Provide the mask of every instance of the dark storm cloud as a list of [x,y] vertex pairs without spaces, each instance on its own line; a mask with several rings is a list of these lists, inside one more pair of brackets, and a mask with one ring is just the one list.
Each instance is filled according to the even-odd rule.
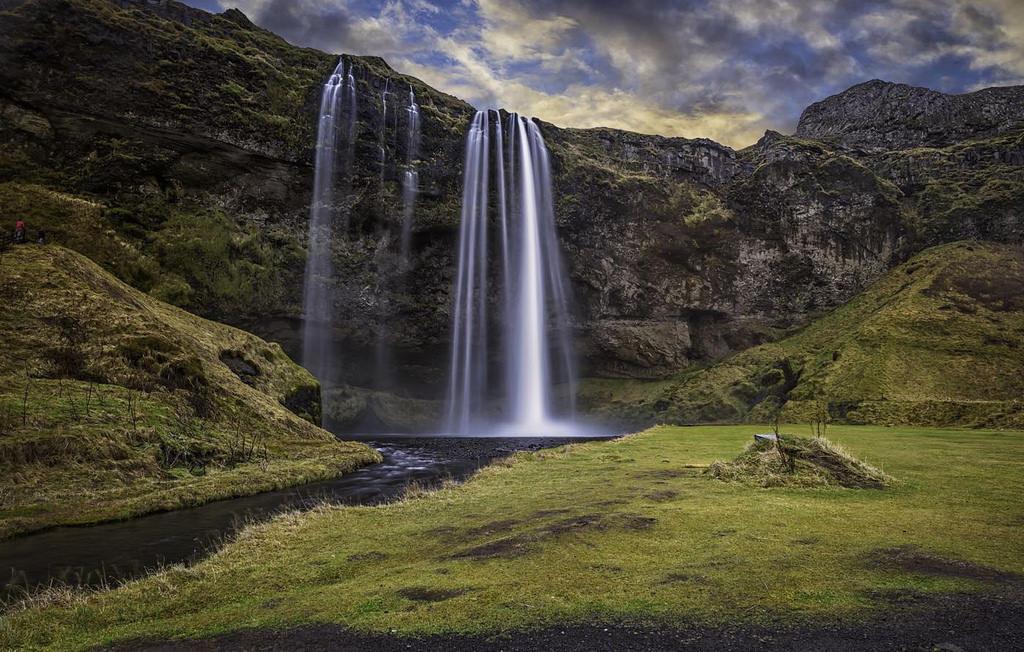
[[[611,52],[594,71],[602,83],[625,88],[680,111],[698,114],[713,111],[761,112],[766,115],[766,124],[791,129],[803,106],[874,76],[937,87],[959,93],[978,83],[980,73],[971,57],[961,52],[984,41],[994,45],[1003,36],[995,10],[961,5],[959,0],[878,0],[825,3],[808,0],[753,0],[726,3],[705,1],[603,0],[526,0],[521,4],[535,17],[558,15],[571,18],[596,49]],[[989,79],[1002,78],[996,71]],[[627,50],[615,56],[615,48]]]
[[992,13],[987,13],[974,6],[968,6],[960,9],[960,13],[958,17],[972,33],[985,39],[993,40],[1003,36],[1001,27],[999,17]]
[[255,22],[296,43],[330,51],[382,55],[395,65],[479,106],[502,107],[529,113],[566,126],[609,125],[641,131],[716,138],[740,146],[753,142],[766,127],[791,133],[804,106],[873,77],[931,87],[947,92],[963,92],[987,85],[1024,82],[1024,2],[1016,0],[579,0],[236,0]]
[[270,0],[259,7],[250,18],[253,22],[281,36],[291,43],[335,53],[339,44],[348,41],[352,18],[347,9],[329,2],[296,2],[292,0]]

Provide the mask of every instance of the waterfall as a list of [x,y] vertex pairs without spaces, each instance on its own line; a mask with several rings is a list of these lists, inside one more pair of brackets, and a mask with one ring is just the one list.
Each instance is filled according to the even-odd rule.
[[452,433],[466,434],[479,418],[485,394],[486,376],[486,334],[487,254],[486,250],[489,135],[486,112],[478,112],[474,117],[466,141],[462,204],[453,314],[453,329],[448,410],[446,420],[446,429]]
[[386,158],[386,142],[387,120],[387,96],[389,92],[390,82],[390,78],[385,81],[384,89],[381,94],[382,106],[382,114],[381,127],[379,141],[380,170],[381,190],[383,199],[383,183],[385,174]]
[[310,211],[309,239],[304,284],[304,315],[302,360],[305,367],[326,387],[332,381],[334,357],[332,352],[333,268],[330,255],[336,217],[348,218],[344,206],[337,206],[335,197],[336,165],[340,159],[343,174],[347,179],[353,153],[356,121],[356,101],[355,82],[351,67],[342,58],[323,87],[318,126],[313,192]]
[[[496,273],[502,284],[500,317],[492,321],[502,324],[500,362],[503,372],[494,384],[489,378],[488,351],[488,234],[490,194],[491,119],[488,112],[476,113],[466,140],[463,199],[453,308],[451,369],[446,430],[458,434],[501,434],[532,435],[564,434],[573,429],[571,399],[561,419],[556,418],[555,381],[564,383],[571,398],[575,393],[573,360],[568,321],[568,294],[554,223],[549,156],[538,125],[515,114],[504,131],[499,118],[493,121],[496,168],[495,199],[500,265]],[[495,402],[488,394],[489,387],[503,385],[505,395]],[[488,404],[498,404],[505,417],[498,422]]]
[[408,265],[411,242],[412,223],[418,186],[418,179],[417,162],[421,137],[419,110],[412,87],[410,87],[409,94],[407,144],[406,168],[403,179],[403,217],[401,243],[401,258],[403,265]]

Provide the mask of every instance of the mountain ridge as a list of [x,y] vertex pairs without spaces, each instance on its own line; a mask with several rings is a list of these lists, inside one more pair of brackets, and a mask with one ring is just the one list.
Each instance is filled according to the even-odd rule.
[[887,151],[925,146],[932,147],[948,146],[956,142],[999,135],[1024,126],[1024,86],[995,86],[967,93],[950,95],[926,88],[875,79],[858,84],[809,106],[801,113],[794,136],[827,140],[844,149],[876,154]]

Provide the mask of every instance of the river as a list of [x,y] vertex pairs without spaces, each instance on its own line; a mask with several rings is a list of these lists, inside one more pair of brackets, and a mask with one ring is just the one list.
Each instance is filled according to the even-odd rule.
[[243,525],[268,518],[283,511],[308,508],[321,502],[350,505],[372,505],[399,497],[411,483],[431,486],[450,476],[460,482],[495,459],[506,457],[518,450],[537,450],[592,438],[537,437],[505,438],[377,436],[364,441],[381,452],[384,461],[339,478],[257,495],[213,502],[202,506],[149,515],[128,520],[81,527],[58,527],[0,542],[0,599],[7,600],[49,584],[109,586],[140,576],[166,565],[194,562],[214,552]]

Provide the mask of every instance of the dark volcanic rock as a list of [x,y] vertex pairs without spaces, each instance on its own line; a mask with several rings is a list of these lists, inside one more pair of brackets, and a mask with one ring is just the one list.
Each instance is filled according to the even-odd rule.
[[995,135],[1024,126],[1024,86],[997,87],[959,95],[948,95],[929,89],[873,80],[852,87],[843,92],[811,105],[801,114],[796,133],[798,137],[830,140],[843,149],[872,153],[926,146],[943,146],[964,140]]

